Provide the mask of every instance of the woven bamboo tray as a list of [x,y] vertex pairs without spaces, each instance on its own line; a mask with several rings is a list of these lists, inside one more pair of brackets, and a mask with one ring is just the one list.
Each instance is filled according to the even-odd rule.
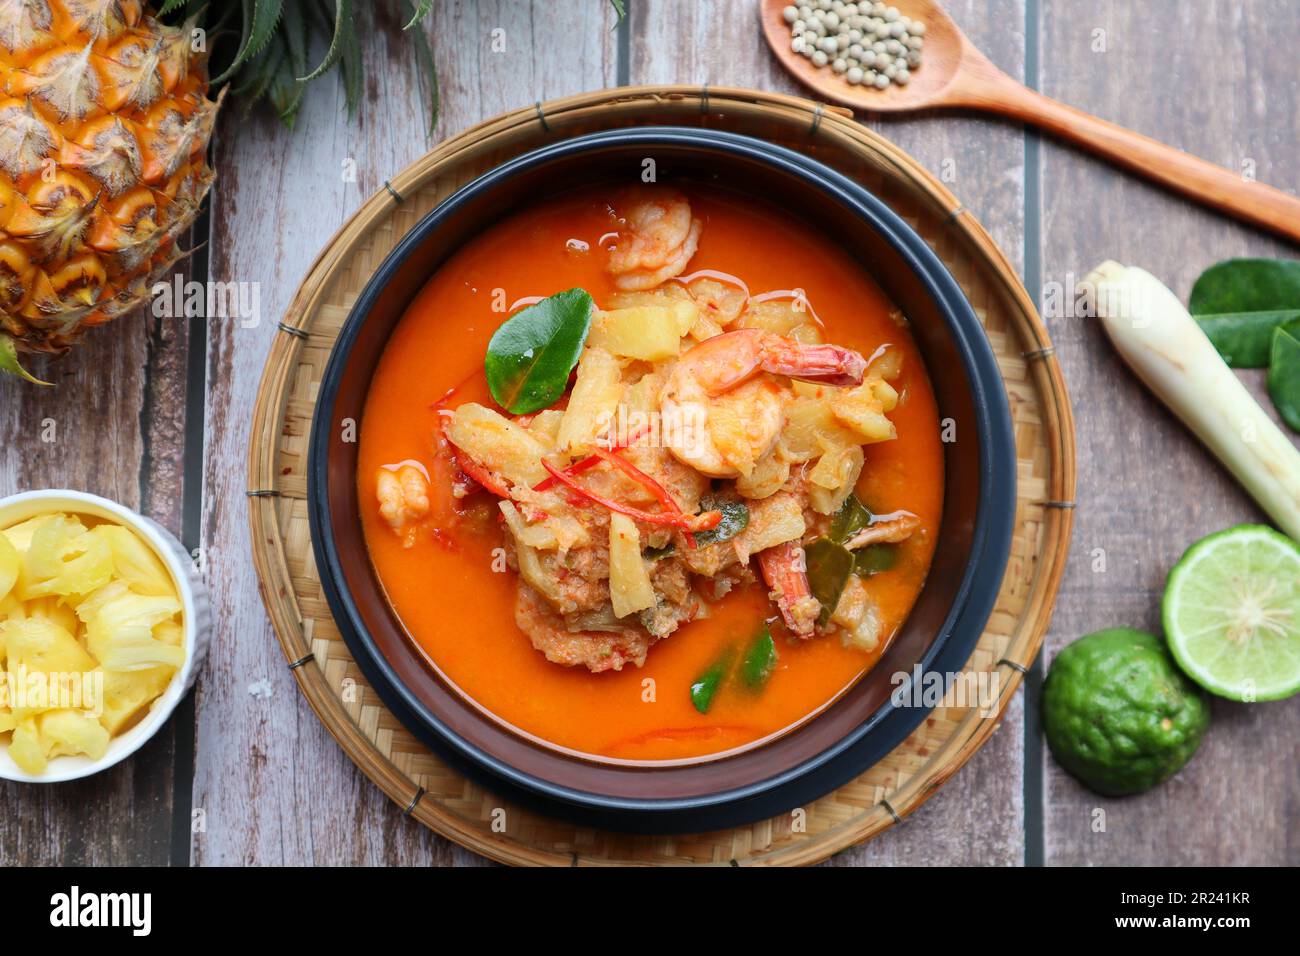
[[[1045,329],[1013,269],[985,231],[949,192],[908,155],[840,110],[795,97],[740,89],[677,87],[618,88],[547,102],[500,116],[445,142],[387,182],[327,244],[291,302],[267,361],[252,426],[248,487],[253,554],[265,603],[289,665],[313,709],[350,758],[408,814],[462,846],[499,861],[517,864],[804,864],[817,862],[898,822],[937,790],[988,739],[1040,647],[1063,571],[1070,532],[1075,480],[1074,433],[1066,390]],[[497,164],[536,147],[596,130],[650,124],[700,126],[756,136],[806,153],[850,176],[883,198],[929,242],[966,292],[996,352],[1013,414],[1018,456],[1018,506],[1012,553],[995,610],[967,668],[998,674],[996,714],[942,705],[895,751],[857,779],[796,813],[726,831],[677,837],[630,836],[577,827],[512,806],[457,774],[408,733],[367,686],[338,631],[321,592],[309,537],[306,495],[307,443],[319,382],[335,339],[357,296],[385,255],[422,216],[454,191]]]

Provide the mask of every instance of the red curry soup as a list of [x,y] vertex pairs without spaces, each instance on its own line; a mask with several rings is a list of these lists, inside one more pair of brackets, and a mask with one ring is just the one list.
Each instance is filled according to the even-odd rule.
[[429,279],[392,335],[373,378],[361,425],[358,482],[365,536],[375,570],[399,619],[434,669],[482,709],[522,734],[567,750],[615,761],[675,761],[721,754],[771,738],[820,712],[875,665],[913,606],[930,566],[942,509],[942,449],[934,395],[907,325],[861,265],[812,228],[774,207],[715,188],[611,185],[568,193],[513,214],[462,247]]

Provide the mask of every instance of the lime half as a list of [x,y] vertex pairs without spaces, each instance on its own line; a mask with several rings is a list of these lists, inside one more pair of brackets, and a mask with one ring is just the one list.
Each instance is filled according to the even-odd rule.
[[1241,525],[1209,536],[1192,545],[1169,574],[1162,606],[1163,628],[1172,653],[1184,672],[1208,690],[1225,698],[1246,701],[1282,699],[1300,691],[1300,545],[1270,528],[1257,525]]

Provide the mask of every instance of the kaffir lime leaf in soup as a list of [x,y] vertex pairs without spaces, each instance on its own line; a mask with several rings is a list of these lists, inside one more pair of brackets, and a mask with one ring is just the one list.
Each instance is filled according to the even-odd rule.
[[560,399],[567,387],[569,376],[581,355],[590,327],[594,302],[585,290],[574,288],[548,297],[521,310],[505,321],[491,338],[485,358],[485,374],[493,397],[501,407],[516,415],[532,413],[548,407]]
[[1184,671],[1199,684],[1219,696],[1242,701],[1273,700],[1288,697],[1300,690],[1300,545],[1267,526],[1241,525],[1209,536],[1192,545],[1169,574],[1162,606],[1163,624],[1170,649]]
[[1180,770],[1197,750],[1211,715],[1206,695],[1178,669],[1163,641],[1151,634],[1127,628],[1113,628],[1086,635],[1063,649],[1052,663],[1042,691],[1042,715],[1048,747],[1059,764],[1095,792],[1109,797],[1135,794],[1156,786]]

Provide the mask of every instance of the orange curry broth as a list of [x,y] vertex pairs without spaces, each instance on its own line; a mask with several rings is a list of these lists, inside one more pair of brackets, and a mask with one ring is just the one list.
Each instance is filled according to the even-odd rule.
[[[774,623],[779,662],[761,694],[748,693],[734,680],[720,689],[707,716],[693,709],[688,686],[730,645],[740,651],[775,610],[760,585],[736,592],[650,649],[645,666],[598,674],[549,663],[514,623],[515,574],[494,572],[492,551],[503,543],[493,498],[480,490],[458,506],[449,494],[450,464],[437,450],[438,409],[473,401],[491,405],[483,374],[483,358],[489,338],[504,318],[500,302],[547,295],[572,287],[585,287],[601,305],[615,289],[603,271],[600,238],[613,228],[598,192],[564,195],[513,215],[464,246],[429,280],[397,327],[373,377],[361,429],[358,479],[364,529],[373,563],[406,630],[436,668],[482,708],[520,731],[582,753],[627,760],[675,760],[724,752],[776,734],[827,706],[876,662],[887,641],[870,653],[845,647],[836,635],[794,642]],[[903,350],[902,401],[890,416],[897,426],[898,440],[867,446],[859,496],[875,512],[909,509],[920,517],[923,530],[901,546],[896,566],[867,580],[891,638],[916,600],[930,563],[942,505],[942,456],[935,400],[910,334],[890,317],[892,306],[861,266],[810,228],[775,208],[723,193],[686,189],[705,229],[688,271],[717,270],[744,279],[752,292],[802,288],[825,327],[826,340],[871,354],[884,343]],[[375,470],[410,458],[426,465],[434,481],[431,525],[408,550],[377,514]]]

